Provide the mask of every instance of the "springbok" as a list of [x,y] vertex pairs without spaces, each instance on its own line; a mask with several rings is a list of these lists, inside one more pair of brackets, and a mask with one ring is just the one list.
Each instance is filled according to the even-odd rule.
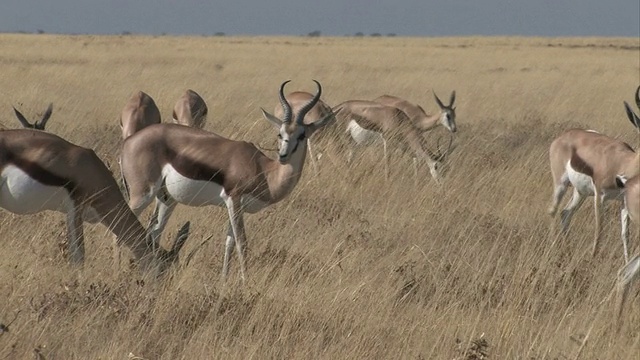
[[228,274],[230,257],[234,248],[239,259],[241,278],[245,279],[244,250],[246,239],[243,216],[244,212],[255,213],[285,198],[295,187],[301,176],[306,155],[308,137],[331,121],[333,113],[310,124],[303,123],[304,116],[319,102],[322,88],[316,80],[317,92],[311,100],[299,109],[294,122],[292,108],[284,95],[284,88],[288,81],[281,84],[279,94],[284,113],[281,119],[262,110],[263,117],[279,129],[279,152],[277,160],[271,159],[250,143],[231,140],[203,130],[174,124],[152,125],[127,139],[123,145],[122,168],[130,196],[129,205],[135,214],[140,214],[156,197],[156,204],[153,218],[157,219],[150,233],[156,244],[159,240],[163,230],[177,203],[193,206],[226,206],[229,218],[222,274],[225,279]]
[[[406,113],[395,107],[383,105],[377,102],[362,100],[348,100],[332,108],[338,121],[346,124],[346,131],[355,144],[361,146],[368,146],[382,141],[384,156],[385,176],[388,180],[389,174],[387,148],[387,141],[395,141],[399,142],[413,151],[415,155],[414,160],[414,174],[417,183],[417,159],[423,159],[427,162],[431,175],[436,182],[440,183],[440,174],[439,167],[446,154],[451,150],[451,141],[447,152],[435,154],[428,150],[420,133],[411,121]],[[350,163],[354,156],[354,147],[349,146],[348,160]]]
[[152,270],[162,272],[171,264],[178,260],[178,254],[186,240],[189,228],[189,222],[181,229],[172,249],[168,251],[156,248],[146,236],[147,232],[127,205],[110,171],[98,157],[93,150],[77,146],[53,134],[31,129],[18,129],[12,130],[0,131],[0,207],[16,214],[32,214],[47,210],[52,210],[67,213],[67,233],[70,262],[76,266],[84,263],[84,248],[83,221],[103,223],[118,239],[120,244],[128,246],[132,252],[142,271]]
[[[605,201],[613,199],[619,199],[622,191],[617,184],[616,175],[630,178],[640,173],[640,155],[627,143],[590,130],[570,129],[559,136],[551,143],[549,151],[551,172],[553,177],[554,189],[551,206],[548,211],[552,217],[556,214],[559,203],[570,185],[574,187],[572,197],[561,213],[562,232],[566,233],[573,215],[588,196],[594,196],[595,226],[595,231],[592,256],[597,255],[602,226],[602,206]],[[628,114],[629,119],[636,128],[640,129],[640,124],[637,117]],[[626,240],[623,239],[625,261],[629,260]],[[636,93],[636,101],[640,107],[638,97],[639,87]]]
[[449,105],[445,106],[435,93],[433,93],[436,103],[440,108],[440,112],[432,115],[427,115],[423,108],[404,99],[390,95],[383,95],[373,100],[384,105],[396,107],[404,112],[410,118],[413,123],[420,131],[425,132],[429,131],[441,125],[445,127],[449,131],[453,133],[457,132],[455,107],[453,105],[456,95],[454,90],[450,96]]
[[158,124],[161,122],[161,118],[159,110],[154,101],[149,95],[141,91],[139,91],[132,95],[124,107],[121,114],[120,121],[120,125],[122,132],[122,136],[123,140],[127,138],[136,132],[152,124]]
[[205,126],[208,109],[204,100],[194,91],[188,88],[183,95],[179,98],[174,107],[173,114],[173,123],[199,128],[203,128]]
[[[319,99],[315,105],[307,112],[303,119],[303,123],[308,125],[328,117],[330,120],[335,119],[329,115],[332,114],[331,107],[325,103],[322,99]],[[314,98],[313,94],[303,91],[295,91],[286,95],[285,99],[292,109],[292,118],[297,118],[299,111],[305,106]],[[312,167],[317,174],[318,167],[316,161],[318,159],[314,153],[310,137],[307,145]],[[284,118],[285,112],[281,104],[277,104],[274,110],[274,116],[280,119]],[[313,137],[314,143],[326,130],[315,132]],[[332,125],[334,121],[329,121],[324,128],[326,128]]]
[[[637,175],[627,181],[622,175],[617,177],[618,186],[624,188],[624,207],[621,214],[622,228],[622,237],[625,244],[628,238],[629,230],[628,225],[629,219],[637,225],[640,225],[640,175]],[[640,275],[640,253],[629,261],[619,271],[617,277],[617,289],[619,297],[618,302],[618,319],[620,319],[629,290],[630,283]]]
[[37,120],[31,123],[25,118],[23,114],[14,107],[13,108],[15,114],[17,118],[23,127],[27,129],[33,129],[40,130],[44,131],[47,122],[52,115],[53,105],[51,102],[42,116],[41,120],[37,121]]

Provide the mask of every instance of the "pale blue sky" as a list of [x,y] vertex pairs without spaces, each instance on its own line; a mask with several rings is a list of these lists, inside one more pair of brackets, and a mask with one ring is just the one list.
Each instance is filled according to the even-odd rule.
[[351,35],[357,32],[422,36],[489,35],[557,36],[640,36],[640,0],[377,0],[319,0],[313,1],[303,0],[100,0],[0,0],[0,32],[24,31],[33,32],[40,29],[48,33],[73,33],[118,34],[124,31],[149,34],[211,34],[223,32],[229,35],[300,35],[319,29],[323,35]]

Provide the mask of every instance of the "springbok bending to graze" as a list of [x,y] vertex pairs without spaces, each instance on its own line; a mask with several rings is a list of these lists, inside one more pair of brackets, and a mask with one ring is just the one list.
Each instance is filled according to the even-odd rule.
[[[321,98],[316,103],[306,114],[303,119],[303,123],[308,125],[325,118],[334,119],[334,118],[330,116],[332,113],[331,107],[325,103]],[[304,91],[296,91],[288,94],[285,98],[287,102],[291,107],[292,111],[292,118],[297,118],[299,111],[307,105],[314,97],[314,95]],[[314,154],[311,142],[312,139],[308,139],[308,143],[307,145],[312,166],[316,174],[318,169],[316,162],[317,158]],[[281,105],[277,105],[274,110],[274,116],[280,119],[284,118],[285,111]],[[316,141],[322,133],[326,132],[326,130],[315,132],[312,140]],[[325,128],[332,125],[334,121],[331,121],[326,124]]]
[[441,125],[445,127],[449,131],[453,133],[457,132],[455,107],[453,105],[456,95],[454,90],[450,97],[449,105],[444,105],[434,92],[434,97],[437,104],[440,108],[440,112],[432,115],[427,115],[423,108],[420,106],[398,97],[390,95],[383,95],[373,100],[373,101],[384,105],[396,107],[404,112],[412,121],[416,128],[423,132],[429,131]]
[[332,119],[332,113],[310,124],[303,123],[304,117],[320,99],[321,87],[316,80],[317,92],[313,98],[299,109],[294,122],[292,108],[284,95],[285,81],[280,87],[279,94],[284,113],[281,119],[262,110],[264,117],[279,129],[279,151],[277,160],[269,158],[251,143],[231,140],[203,130],[174,124],[152,125],[127,139],[123,145],[122,168],[130,196],[129,206],[138,215],[156,198],[154,217],[158,220],[151,231],[155,244],[159,241],[162,232],[177,203],[193,206],[204,206],[208,205],[227,206],[229,221],[222,274],[226,278],[228,274],[230,257],[235,247],[239,259],[241,276],[245,280],[244,248],[246,241],[243,216],[245,212],[254,213],[282,200],[294,189],[301,176],[306,155],[308,138]]
[[52,115],[53,105],[51,102],[42,116],[41,120],[30,123],[23,115],[23,114],[14,107],[13,108],[15,114],[17,118],[23,127],[29,129],[33,129],[40,130],[44,131],[47,122]]
[[188,222],[179,233],[173,248],[168,251],[154,247],[145,229],[140,223],[124,199],[110,171],[92,150],[74,145],[55,135],[45,132],[27,129],[0,131],[0,207],[16,214],[32,214],[47,210],[52,210],[67,213],[68,245],[71,264],[79,265],[84,262],[84,250],[83,221],[103,223],[118,238],[118,242],[129,247],[142,270],[162,271],[177,260],[179,251],[186,240],[189,226]]
[[188,89],[178,100],[174,106],[173,115],[173,123],[199,128],[203,128],[205,126],[208,109],[206,103],[195,91]]
[[161,123],[161,116],[159,110],[154,101],[149,95],[141,91],[139,91],[132,95],[122,110],[120,121],[120,126],[122,130],[122,138],[125,139],[149,125]]
[[[435,154],[428,150],[419,131],[403,111],[395,107],[383,105],[377,102],[362,100],[349,100],[338,105],[333,108],[337,121],[347,124],[346,131],[358,146],[367,146],[382,141],[384,154],[385,176],[388,180],[389,174],[387,148],[387,142],[395,139],[414,152],[414,174],[417,183],[417,168],[416,159],[423,159],[427,162],[431,175],[436,182],[440,183],[440,176],[439,167],[446,154]],[[354,147],[349,147],[348,162],[354,158]],[[447,152],[451,150],[451,141]]]
[[[563,133],[552,142],[549,151],[551,171],[554,184],[554,189],[551,206],[548,211],[554,217],[561,200],[570,185],[574,187],[572,198],[561,213],[562,232],[566,233],[572,217],[575,212],[588,196],[594,196],[595,226],[595,232],[592,255],[596,255],[601,235],[601,221],[602,205],[604,201],[620,198],[621,190],[616,183],[616,176],[619,175],[630,178],[640,173],[640,155],[628,144],[619,140],[588,130],[572,129]],[[640,129],[640,124],[635,117],[629,116],[630,120],[635,127]],[[623,241],[625,260],[628,260],[627,243]]]

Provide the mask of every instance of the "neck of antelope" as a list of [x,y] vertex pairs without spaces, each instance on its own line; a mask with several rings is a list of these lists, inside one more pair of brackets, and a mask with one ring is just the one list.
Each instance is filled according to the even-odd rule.
[[288,162],[283,164],[277,160],[269,159],[267,165],[266,178],[271,196],[271,202],[274,203],[279,201],[286,197],[296,186],[301,176],[306,158],[307,146],[307,138],[299,142],[296,150],[291,154]]
[[102,211],[102,223],[109,228],[112,233],[117,237],[118,244],[123,244],[131,250],[133,256],[143,270],[153,263],[152,245],[147,241],[146,230],[123,200],[114,206],[109,206],[106,212]]
[[440,119],[441,113],[430,115],[424,115],[413,119],[416,127],[422,131],[428,131],[433,129],[440,125],[441,125]]

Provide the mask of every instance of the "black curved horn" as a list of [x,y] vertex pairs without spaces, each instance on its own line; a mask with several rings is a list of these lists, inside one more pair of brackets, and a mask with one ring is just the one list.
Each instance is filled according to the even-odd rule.
[[297,115],[296,122],[298,124],[302,124],[305,116],[317,103],[319,100],[322,92],[322,88],[319,82],[315,80],[312,80],[316,83],[317,87],[317,91],[313,98],[306,104],[300,109]]
[[287,80],[281,84],[279,91],[279,94],[280,102],[283,108],[284,112],[283,119],[282,119],[284,123],[287,123],[291,121],[292,115],[292,111],[291,106],[286,99],[284,93],[284,86],[292,80]]
[[640,87],[639,85],[636,91],[635,98],[636,105],[640,110]]

